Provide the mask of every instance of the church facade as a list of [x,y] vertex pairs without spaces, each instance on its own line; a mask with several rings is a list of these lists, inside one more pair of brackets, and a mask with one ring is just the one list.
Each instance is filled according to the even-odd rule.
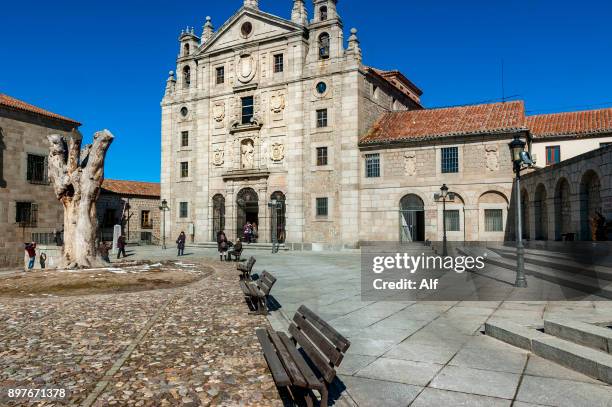
[[[167,200],[170,209],[162,220],[167,240],[185,231],[193,244],[213,241],[222,229],[231,240],[241,236],[246,222],[256,223],[260,242],[280,241],[295,249],[352,248],[365,241],[404,241],[441,240],[445,229],[450,241],[500,241],[514,238],[513,171],[508,143],[516,137],[525,141],[529,149],[538,155],[538,166],[548,166],[612,142],[612,109],[526,117],[523,101],[429,109],[421,106],[422,91],[399,71],[385,71],[365,65],[355,28],[346,39],[336,0],[312,0],[313,12],[309,19],[304,0],[293,0],[290,21],[261,11],[257,0],[245,0],[243,6],[216,31],[209,16],[199,37],[192,28],[180,34],[176,71],[169,74],[162,103],[162,149],[161,198]],[[535,225],[534,195],[526,193],[523,201],[526,225]],[[443,203],[439,195],[444,183],[452,193]],[[605,209],[593,204],[592,212]],[[530,234],[544,239],[553,235]]]
[[314,17],[309,21],[304,0],[294,0],[290,21],[260,11],[258,2],[246,0],[242,8],[215,32],[209,17],[199,38],[191,29],[181,34],[176,74],[170,73],[162,103],[162,154],[161,193],[172,209],[166,220],[168,237],[185,230],[197,242],[213,241],[218,230],[224,230],[231,240],[239,236],[246,221],[258,224],[259,242],[270,242],[275,235],[282,242],[354,245],[359,237],[359,138],[383,112],[393,109],[419,109],[421,91],[399,72],[383,72],[363,65],[356,29],[345,42],[343,24],[336,7],[336,0],[314,0]]

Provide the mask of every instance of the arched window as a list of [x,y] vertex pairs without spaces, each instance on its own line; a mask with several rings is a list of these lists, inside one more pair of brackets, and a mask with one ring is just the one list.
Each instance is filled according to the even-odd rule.
[[327,6],[323,6],[319,8],[320,21],[324,21],[328,19],[328,10]]
[[184,47],[184,56],[188,56],[190,53],[190,48],[189,44],[185,44]]
[[322,33],[319,37],[319,59],[325,59],[329,58],[330,52],[330,37],[328,33]]
[[190,87],[191,79],[191,75],[190,68],[189,66],[185,66],[183,69],[183,87],[186,88]]

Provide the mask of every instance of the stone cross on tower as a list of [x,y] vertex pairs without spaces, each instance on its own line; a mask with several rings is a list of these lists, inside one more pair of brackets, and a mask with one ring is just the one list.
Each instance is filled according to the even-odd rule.
[[259,7],[258,5],[259,1],[260,0],[244,0],[244,7],[248,7],[256,9],[260,8]]

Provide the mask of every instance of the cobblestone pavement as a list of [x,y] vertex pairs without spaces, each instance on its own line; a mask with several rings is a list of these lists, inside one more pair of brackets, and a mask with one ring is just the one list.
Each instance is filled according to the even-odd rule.
[[[259,406],[282,405],[254,333],[255,327],[267,325],[265,317],[250,315],[237,282],[235,265],[209,260],[202,260],[197,263],[212,265],[215,270],[213,274],[191,285],[179,288],[122,294],[14,299],[0,299],[0,383],[5,397],[7,388],[66,388],[69,397],[61,401],[37,402],[33,405],[75,405],[96,406],[119,405],[150,406],[183,405],[238,405]],[[0,398],[0,405],[29,405],[25,399],[8,401]]]

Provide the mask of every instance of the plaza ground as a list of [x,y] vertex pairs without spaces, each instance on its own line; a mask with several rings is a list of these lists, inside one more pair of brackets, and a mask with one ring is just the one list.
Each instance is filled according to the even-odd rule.
[[[36,377],[35,383],[70,387],[78,403],[88,400],[95,405],[149,405],[152,400],[165,400],[165,404],[218,405],[281,405],[280,400],[254,334],[255,327],[269,325],[282,330],[300,305],[305,304],[351,340],[351,346],[340,366],[333,396],[336,405],[387,406],[610,406],[612,394],[610,386],[481,334],[483,323],[494,318],[505,318],[524,325],[538,326],[545,317],[560,315],[582,319],[612,317],[612,301],[548,302],[509,301],[467,302],[362,301],[360,287],[360,256],[358,252],[282,252],[275,254],[246,247],[242,257],[257,256],[254,272],[269,271],[279,279],[271,292],[279,307],[267,318],[248,314],[232,263],[220,263],[214,249],[188,248],[182,261],[213,266],[215,273],[185,287],[136,293],[63,297],[37,297],[22,299],[0,298],[2,320],[2,382],[22,383]],[[128,259],[157,261],[175,257],[175,251],[149,247],[130,249]]]

